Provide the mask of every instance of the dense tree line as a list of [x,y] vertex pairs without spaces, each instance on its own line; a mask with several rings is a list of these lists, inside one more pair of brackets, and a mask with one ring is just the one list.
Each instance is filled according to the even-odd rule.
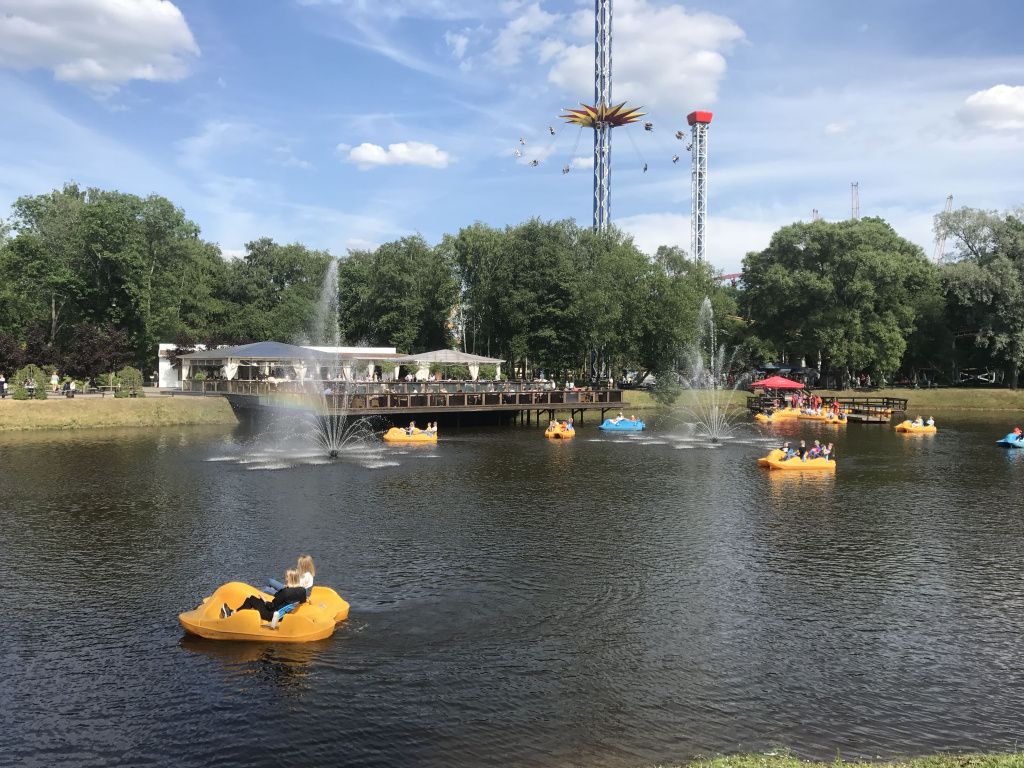
[[865,371],[876,381],[897,381],[955,383],[985,373],[1016,388],[1024,357],[1024,223],[1020,212],[998,213],[965,208],[936,216],[936,228],[954,247],[939,264],[930,261],[919,247],[900,237],[886,222],[872,217],[858,221],[797,223],[778,230],[765,250],[748,254],[744,262],[739,306],[746,320],[745,345],[752,359],[776,361],[798,366],[802,361],[843,383]]
[[[338,266],[339,335],[344,342],[394,346],[411,353],[450,346],[507,360],[523,375],[543,370],[552,375],[631,371],[665,373],[677,369],[705,295],[714,302],[721,340],[741,346],[747,364],[804,362],[843,381],[865,371],[878,378],[920,377],[950,381],[967,368],[998,370],[1014,387],[1024,360],[1024,222],[1019,214],[962,209],[936,218],[954,250],[938,265],[881,220],[797,223],[781,228],[763,251],[747,254],[739,287],[723,287],[709,266],[692,262],[681,249],[666,246],[649,256],[617,229],[598,234],[571,221],[530,221],[501,229],[477,223],[445,236],[435,247],[416,235],[344,255]],[[18,199],[0,230],[0,371],[35,362],[81,378],[131,364],[152,372],[157,342],[170,341],[183,346],[268,340],[325,342],[335,334],[315,326],[316,306],[333,256],[326,252],[263,238],[248,243],[243,256],[227,260],[180,208],[159,195],[144,197],[68,184],[62,190]]]

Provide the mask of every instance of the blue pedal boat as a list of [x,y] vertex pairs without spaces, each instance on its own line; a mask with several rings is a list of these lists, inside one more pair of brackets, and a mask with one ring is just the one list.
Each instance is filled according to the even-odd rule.
[[623,419],[617,422],[612,419],[606,419],[598,428],[605,431],[638,432],[644,430],[646,426],[644,421],[640,419],[633,420],[629,419]]

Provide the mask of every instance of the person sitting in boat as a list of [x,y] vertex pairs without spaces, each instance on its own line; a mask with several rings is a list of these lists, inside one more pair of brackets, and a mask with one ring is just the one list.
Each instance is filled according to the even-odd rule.
[[429,422],[425,430],[427,434],[433,435],[437,433],[437,421],[433,422]]
[[928,426],[933,426],[935,425],[935,421],[933,417],[929,416],[925,423]]
[[617,416],[610,420],[613,422],[611,423],[618,424],[625,420],[624,414],[620,411]]
[[791,446],[787,441],[784,445],[785,455],[783,460],[788,460],[794,458],[797,454],[796,449]]
[[807,448],[804,440],[801,440],[798,448],[796,452],[797,456],[802,460],[806,460],[807,454]]
[[551,419],[547,428],[550,432],[556,430],[559,426],[559,422],[555,419]]
[[813,446],[808,450],[807,455],[807,459],[813,459],[817,458],[821,455],[822,451],[822,447],[819,441],[815,440]]
[[833,454],[833,444],[829,443],[828,445],[822,448],[822,456],[827,462]]
[[1013,430],[1012,434],[1014,435],[1014,439],[1020,441],[1024,435],[1024,434],[1019,426],[1016,426]]
[[574,430],[573,420],[571,419],[570,419],[563,423],[564,427],[567,431],[571,431]]
[[406,434],[410,436],[416,433],[417,429],[415,421],[411,421],[409,425],[406,429]]
[[922,418],[923,417],[917,416],[913,422],[912,421],[912,426],[917,427],[919,427],[924,426],[924,422]]
[[249,595],[240,607],[232,610],[226,602],[222,605],[221,618],[229,618],[235,611],[248,610],[254,610],[258,611],[262,619],[269,622],[272,629],[276,629],[280,618],[279,610],[287,605],[305,603],[307,598],[307,592],[300,582],[300,575],[298,569],[288,569],[285,575],[285,587],[277,591],[270,603],[257,595]]
[[630,416],[629,420],[633,422],[637,422],[637,418],[635,414],[634,414]]

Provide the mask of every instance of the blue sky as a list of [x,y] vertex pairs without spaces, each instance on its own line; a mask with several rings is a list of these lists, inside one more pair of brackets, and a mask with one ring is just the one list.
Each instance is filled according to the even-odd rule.
[[[261,235],[343,252],[420,231],[431,242],[476,220],[503,227],[531,217],[591,219],[590,137],[558,122],[559,109],[592,99],[593,2],[569,0],[217,0],[0,0],[0,212],[19,195],[42,193],[67,181],[171,198],[230,256]],[[774,229],[818,211],[827,220],[849,216],[850,181],[860,181],[861,215],[881,215],[932,255],[932,217],[952,193],[956,205],[1008,210],[1024,203],[1024,56],[1019,43],[1024,4],[1013,2],[722,0],[680,4],[661,0],[614,0],[614,97],[647,107],[655,130],[617,129],[613,140],[612,218],[650,252],[661,243],[689,247],[690,158],[674,135],[694,108],[716,113],[710,131],[709,258],[725,272],[737,270],[746,250],[763,248]]]

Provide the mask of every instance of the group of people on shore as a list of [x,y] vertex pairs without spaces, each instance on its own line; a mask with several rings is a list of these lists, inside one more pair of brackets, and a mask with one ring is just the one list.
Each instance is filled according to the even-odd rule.
[[251,595],[237,608],[232,609],[226,602],[221,609],[221,618],[227,618],[241,610],[257,610],[262,620],[270,623],[270,629],[276,629],[284,615],[293,608],[307,601],[311,594],[315,576],[315,567],[313,559],[310,555],[299,555],[296,567],[285,571],[283,582],[269,578],[269,584],[263,591],[274,596],[270,602],[257,595]]
[[825,460],[835,460],[835,451],[833,442],[826,445],[821,444],[819,440],[814,440],[813,446],[807,447],[805,440],[800,440],[799,446],[793,447],[788,441],[784,442],[781,448],[785,455],[782,460],[789,460],[795,458],[805,461],[812,459],[821,458]]

